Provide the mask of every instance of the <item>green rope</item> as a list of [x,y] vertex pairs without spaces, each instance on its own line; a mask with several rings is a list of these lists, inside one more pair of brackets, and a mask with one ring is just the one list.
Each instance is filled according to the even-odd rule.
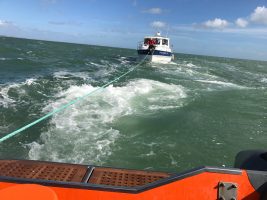
[[121,78],[125,76],[133,71],[143,63],[148,55],[148,53],[143,60],[131,69],[125,73],[111,81],[96,89],[88,93],[83,96],[79,97],[60,107],[50,112],[44,116],[22,127],[12,132],[1,138],[0,139],[0,143],[18,134],[23,131],[40,122],[46,119],[55,114],[60,112],[74,104],[78,102],[95,93],[104,89],[108,86],[117,81]]

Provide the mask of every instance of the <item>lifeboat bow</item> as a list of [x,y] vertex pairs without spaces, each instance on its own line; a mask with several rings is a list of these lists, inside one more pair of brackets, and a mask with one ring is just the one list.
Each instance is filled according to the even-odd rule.
[[182,173],[174,173],[124,169],[116,168],[101,167],[90,165],[85,165],[61,163],[26,160],[0,160],[0,199],[25,199],[30,200],[35,199],[58,200],[107,199],[139,200],[151,199],[166,200],[179,199],[232,200],[242,199],[246,200],[267,199],[267,151],[243,151],[236,156],[235,168],[207,167],[201,167]]

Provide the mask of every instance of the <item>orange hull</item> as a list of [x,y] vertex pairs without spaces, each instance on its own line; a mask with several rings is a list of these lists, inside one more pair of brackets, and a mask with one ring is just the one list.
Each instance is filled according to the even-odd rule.
[[[244,170],[219,168],[201,168],[180,174],[166,174],[165,178],[162,172],[162,178],[144,185],[136,186],[118,186],[118,183],[113,183],[117,186],[111,185],[105,185],[90,183],[90,177],[94,176],[95,180],[98,180],[96,176],[101,173],[96,170],[95,174],[86,175],[89,177],[86,182],[78,183],[80,182],[47,180],[38,178],[27,178],[17,175],[20,177],[8,176],[7,175],[10,171],[3,172],[0,160],[0,199],[25,199],[30,200],[38,198],[38,200],[46,199],[47,200],[83,200],[88,199],[107,200],[116,200],[120,199],[127,200],[144,200],[151,199],[158,200],[189,199],[200,199],[211,200],[220,199],[219,184],[220,182],[229,183],[234,183],[236,186],[236,192],[235,199],[253,200],[260,199],[260,195],[251,184],[246,171]],[[116,170],[129,173],[137,173],[139,178],[138,180],[142,179],[142,172],[144,176],[151,172],[139,171],[135,171],[118,169]],[[25,162],[35,163],[35,161],[22,161]],[[106,168],[109,170],[114,172],[114,169]],[[21,165],[23,169],[29,169],[31,168],[26,168]],[[41,166],[42,163],[37,163]],[[110,174],[112,172],[106,172]]]

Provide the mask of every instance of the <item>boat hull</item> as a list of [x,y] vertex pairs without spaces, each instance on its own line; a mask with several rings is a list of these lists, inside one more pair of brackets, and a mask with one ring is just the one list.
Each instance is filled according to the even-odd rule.
[[[181,174],[160,172],[106,168],[88,165],[78,165],[59,163],[32,161],[4,160],[0,162],[0,199],[9,199],[10,195],[17,197],[12,199],[26,199],[30,200],[34,199],[33,193],[39,194],[44,193],[52,198],[37,198],[43,200],[72,200],[95,199],[103,200],[108,199],[137,200],[154,199],[161,200],[186,199],[190,200],[201,199],[209,200],[220,199],[220,188],[222,184],[234,186],[228,189],[235,190],[229,195],[235,195],[231,197],[237,199],[255,200],[260,199],[260,194],[250,180],[248,173],[252,174],[259,180],[263,180],[266,173],[258,171],[252,171],[248,172],[244,170],[227,168],[206,167],[194,169]],[[262,187],[258,182],[257,187]]]
[[173,55],[171,52],[156,50],[138,50],[138,56],[139,60],[144,60],[148,62],[163,63],[167,63],[171,62]]

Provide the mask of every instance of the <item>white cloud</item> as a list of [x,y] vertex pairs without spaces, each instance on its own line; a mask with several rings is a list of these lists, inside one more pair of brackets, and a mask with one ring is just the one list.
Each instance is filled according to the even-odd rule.
[[235,24],[239,27],[243,28],[247,27],[248,23],[248,21],[242,18],[238,18],[235,22]]
[[9,21],[4,20],[0,20],[0,27],[3,26],[1,27],[5,26],[9,26],[14,24],[13,23]]
[[240,17],[238,18],[233,22],[229,22],[226,20],[220,18],[216,18],[212,20],[208,20],[208,21],[201,23],[203,24],[198,24],[194,23],[193,26],[194,27],[197,29],[201,28],[225,30],[225,29],[231,27],[234,23],[236,26],[236,28],[247,28],[249,24],[253,23],[256,24],[267,25],[267,8],[264,6],[259,6],[254,9],[254,10],[250,15],[250,16],[244,18]]
[[0,35],[9,36],[15,36],[21,33],[21,29],[16,25],[13,22],[4,20],[0,20]]
[[163,12],[161,8],[149,8],[151,9],[144,10],[143,13],[156,14],[161,14]]
[[252,22],[260,24],[264,24],[267,25],[267,8],[264,6],[260,7],[257,7],[252,14],[251,13],[250,19]]
[[82,23],[74,21],[50,21],[47,23],[54,25],[63,25],[74,26],[78,26],[82,25]]
[[209,20],[205,22],[201,25],[204,25],[202,26],[206,28],[221,29],[226,28],[229,24],[230,23],[226,20],[220,19],[221,18],[216,18],[213,20]]
[[164,28],[166,25],[166,23],[161,21],[155,21],[150,24],[152,26],[150,27],[157,28]]

